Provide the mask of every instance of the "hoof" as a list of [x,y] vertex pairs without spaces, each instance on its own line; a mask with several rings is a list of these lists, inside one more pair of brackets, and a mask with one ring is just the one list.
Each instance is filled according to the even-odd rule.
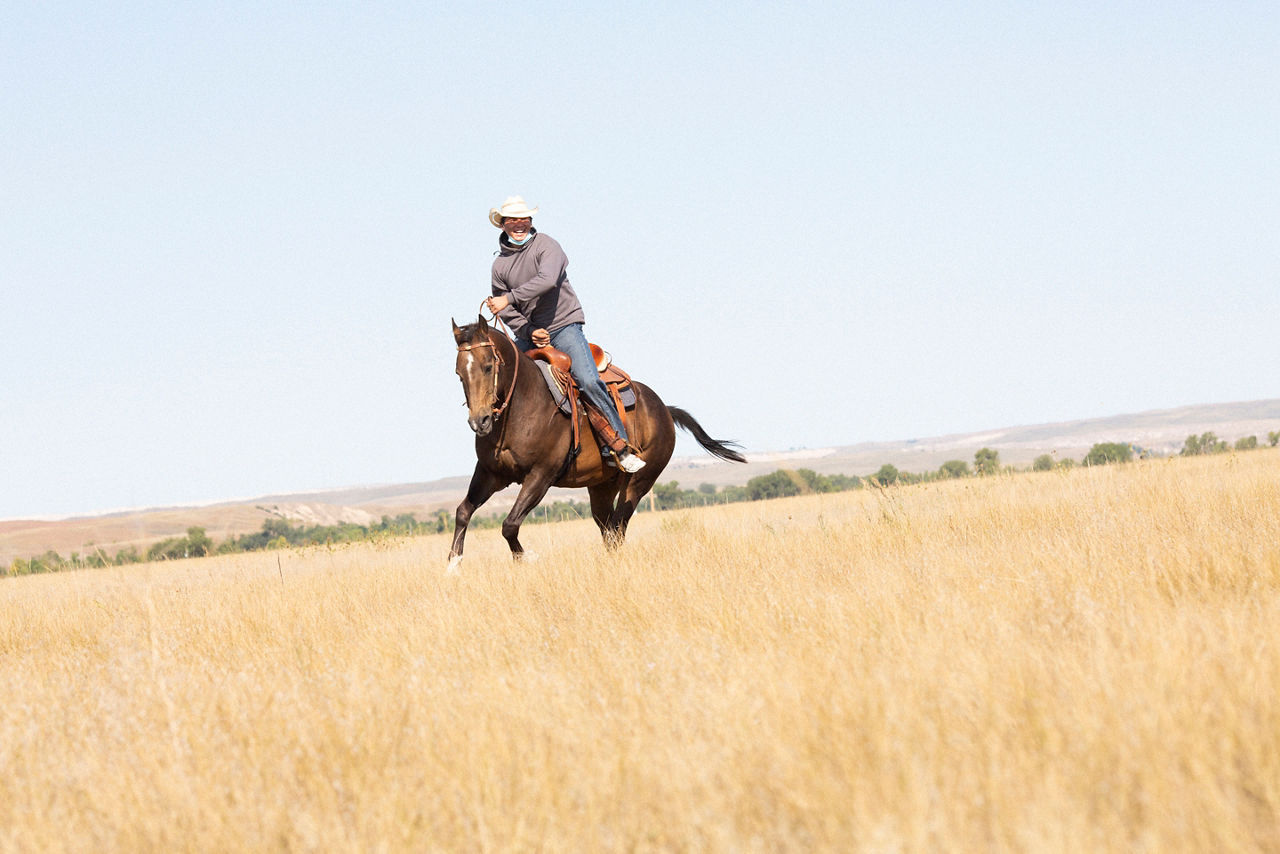
[[459,554],[450,557],[445,572],[445,576],[456,576],[460,574],[460,569],[459,569],[463,556]]
[[524,552],[513,554],[513,557],[516,561],[530,564],[539,562],[540,558],[538,553],[531,551],[524,551]]

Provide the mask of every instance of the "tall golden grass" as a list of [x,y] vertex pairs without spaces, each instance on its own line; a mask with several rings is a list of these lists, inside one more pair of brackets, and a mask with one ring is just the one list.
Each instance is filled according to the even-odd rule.
[[1260,451],[1235,456],[1154,461],[1067,472],[1027,474],[639,516],[621,553],[605,555],[590,523],[532,526],[524,534],[541,561],[513,565],[497,531],[473,531],[461,578],[444,577],[444,537],[20,578],[0,582],[0,850],[9,851],[615,851],[699,850],[722,851],[1277,851],[1280,840],[1280,452]]

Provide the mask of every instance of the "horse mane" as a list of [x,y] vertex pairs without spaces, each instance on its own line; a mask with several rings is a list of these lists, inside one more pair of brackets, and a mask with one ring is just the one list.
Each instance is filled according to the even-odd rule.
[[[468,343],[472,343],[479,338],[479,333],[482,326],[478,321],[459,327],[459,332],[464,341]],[[486,324],[485,329],[487,330],[491,328]]]
[[457,327],[456,335],[459,344],[475,345],[483,341],[488,341],[500,348],[497,352],[502,352],[504,348],[498,343],[500,339],[505,341],[509,344],[512,351],[519,352],[509,336],[503,333],[499,327],[483,322],[483,317],[474,322]]

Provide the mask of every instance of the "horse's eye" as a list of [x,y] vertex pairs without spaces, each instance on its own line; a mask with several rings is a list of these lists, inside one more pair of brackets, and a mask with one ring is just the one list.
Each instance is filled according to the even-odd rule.
[[488,374],[492,373],[493,367],[491,364],[485,364],[482,369],[484,373]]

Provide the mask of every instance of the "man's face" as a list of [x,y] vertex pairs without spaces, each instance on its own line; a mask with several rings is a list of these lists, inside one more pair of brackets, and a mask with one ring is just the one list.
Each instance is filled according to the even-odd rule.
[[507,217],[503,219],[502,226],[503,230],[511,240],[519,242],[527,238],[531,225],[531,217],[515,218],[517,217]]

